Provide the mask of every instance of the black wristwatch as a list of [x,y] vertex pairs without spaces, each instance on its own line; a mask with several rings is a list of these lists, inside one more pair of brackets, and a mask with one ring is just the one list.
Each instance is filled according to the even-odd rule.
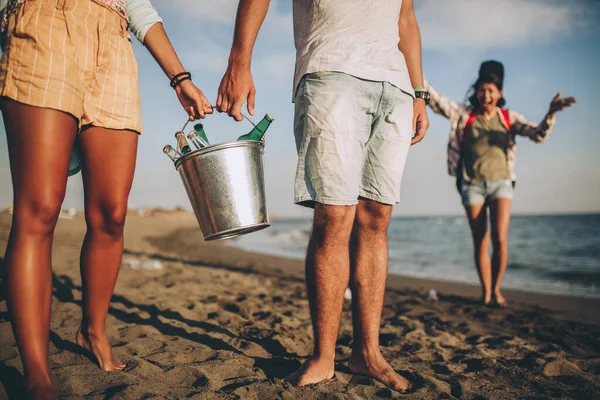
[[426,103],[428,105],[429,105],[430,99],[430,93],[427,91],[423,91],[419,90],[421,91],[415,91],[415,98],[419,98],[423,99]]

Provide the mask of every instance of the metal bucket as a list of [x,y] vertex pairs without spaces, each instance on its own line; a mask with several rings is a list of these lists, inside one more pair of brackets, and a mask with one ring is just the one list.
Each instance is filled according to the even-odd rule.
[[263,229],[270,225],[268,215],[263,163],[264,141],[233,141],[206,147],[184,155],[174,163],[180,175],[206,241],[229,238]]

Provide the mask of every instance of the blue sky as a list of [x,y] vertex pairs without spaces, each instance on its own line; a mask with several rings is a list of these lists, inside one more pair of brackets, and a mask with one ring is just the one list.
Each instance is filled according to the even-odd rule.
[[[553,135],[546,143],[537,145],[524,139],[520,141],[517,169],[518,179],[514,211],[520,213],[600,212],[600,110],[598,66],[600,62],[600,5],[594,0],[555,1],[551,0],[415,0],[423,39],[423,59],[425,74],[438,91],[461,101],[469,85],[475,79],[480,61],[495,58],[506,64],[505,95],[509,105],[534,121],[541,120],[553,95],[560,90],[566,95],[577,96],[579,103],[559,115]],[[256,45],[252,68],[257,89],[256,120],[268,112],[276,118],[269,131],[266,149],[266,175],[270,212],[280,216],[308,216],[310,212],[293,204],[293,183],[296,161],[292,127],[293,109],[291,102],[294,49],[290,0],[273,0]],[[174,144],[173,134],[185,121],[186,116],[162,72],[142,46],[134,42],[140,72],[144,134],[140,141],[137,170],[129,205],[143,207],[189,205],[178,175],[161,150],[165,143]],[[232,38],[236,4],[235,0],[153,0],[154,4],[163,18],[168,33],[186,68],[192,72],[194,80],[212,102],[216,99],[216,91],[225,68]],[[446,173],[445,148],[450,127],[448,122],[430,112],[431,127],[424,141],[411,149],[404,177],[401,202],[393,212],[398,215],[462,213],[460,202],[452,180]],[[247,122],[235,123],[224,115],[212,115],[204,121],[205,128],[212,143],[232,140],[251,129]],[[0,130],[0,208],[13,201],[5,134]],[[82,186],[78,175],[70,178],[64,206],[81,208],[83,203]]]

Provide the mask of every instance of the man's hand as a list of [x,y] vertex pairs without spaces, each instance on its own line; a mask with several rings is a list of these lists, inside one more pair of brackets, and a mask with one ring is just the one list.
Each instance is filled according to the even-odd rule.
[[413,131],[416,133],[411,142],[411,146],[418,143],[425,137],[426,132],[429,127],[429,121],[426,109],[426,102],[422,99],[418,98],[414,100],[413,109]]
[[237,66],[234,64],[230,64],[220,84],[218,91],[218,95],[216,105],[217,111],[226,113],[237,121],[241,121],[243,117],[241,113],[241,109],[244,103],[247,102],[247,109],[250,115],[254,115],[255,97],[256,91],[249,66]]
[[213,111],[212,107],[210,103],[199,88],[194,85],[191,80],[185,80],[178,85],[175,90],[178,98],[185,111],[188,113],[190,121],[192,121],[205,118],[206,114],[211,114]]
[[550,105],[549,114],[553,114],[564,109],[564,108],[569,107],[573,104],[577,102],[577,99],[574,97],[561,98],[561,92],[558,92],[552,100]]

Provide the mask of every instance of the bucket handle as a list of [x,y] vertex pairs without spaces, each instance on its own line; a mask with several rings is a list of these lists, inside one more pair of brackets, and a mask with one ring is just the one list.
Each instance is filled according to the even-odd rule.
[[[240,113],[246,120],[256,128],[256,124],[248,117],[243,113]],[[185,129],[189,123],[190,122],[192,122],[188,119],[184,125],[181,130],[181,132],[185,132]],[[266,132],[262,137],[260,141],[264,144],[266,139]],[[211,107],[213,110],[217,107],[211,105]]]

